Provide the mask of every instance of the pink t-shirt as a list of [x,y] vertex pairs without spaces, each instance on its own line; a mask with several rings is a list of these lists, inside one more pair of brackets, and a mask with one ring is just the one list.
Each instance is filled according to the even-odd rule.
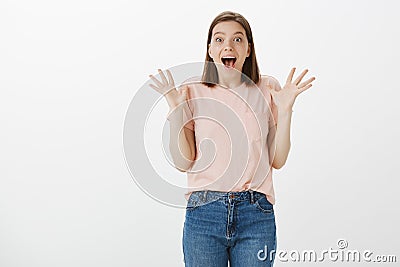
[[184,120],[189,122],[184,126],[194,131],[196,144],[196,156],[195,161],[187,173],[188,185],[188,190],[184,197],[188,199],[192,191],[205,190],[224,191],[222,192],[252,190],[264,193],[272,204],[275,204],[275,199],[272,176],[272,156],[269,150],[271,135],[269,139],[267,134],[274,135],[276,130],[277,110],[267,86],[269,85],[276,90],[282,89],[279,83],[273,76],[262,75],[258,85],[248,86],[244,83],[236,88],[227,88],[217,85],[211,88],[201,83],[201,77],[196,77],[186,80],[179,89],[186,87],[188,91],[187,103],[188,107]]

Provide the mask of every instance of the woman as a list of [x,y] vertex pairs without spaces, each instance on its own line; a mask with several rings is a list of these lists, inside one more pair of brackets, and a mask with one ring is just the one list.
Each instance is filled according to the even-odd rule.
[[[188,79],[177,91],[170,70],[166,71],[168,78],[159,70],[161,81],[150,75],[155,84],[150,87],[164,94],[171,109],[168,119],[170,123],[170,151],[177,169],[188,172],[188,191],[186,195],[187,203],[182,242],[185,266],[227,266],[229,261],[230,266],[273,266],[276,247],[276,230],[274,210],[275,199],[272,180],[272,168],[279,169],[285,164],[290,148],[290,128],[292,107],[297,96],[312,86],[313,77],[301,83],[308,70],[304,71],[293,81],[295,67],[291,70],[283,89],[274,77],[266,75],[260,75],[255,53],[253,36],[249,23],[242,15],[232,12],[223,12],[214,19],[209,28],[206,59],[202,76]],[[199,144],[205,140],[212,140],[207,143]]]

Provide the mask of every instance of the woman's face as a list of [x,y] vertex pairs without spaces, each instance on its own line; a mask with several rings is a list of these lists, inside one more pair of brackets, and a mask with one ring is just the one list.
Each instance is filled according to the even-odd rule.
[[210,56],[214,61],[214,62],[223,64],[223,67],[217,64],[217,68],[219,71],[228,72],[236,70],[241,71],[246,58],[250,55],[250,46],[247,39],[245,30],[238,22],[232,21],[226,21],[218,23],[212,30],[211,42],[209,45],[208,52]]

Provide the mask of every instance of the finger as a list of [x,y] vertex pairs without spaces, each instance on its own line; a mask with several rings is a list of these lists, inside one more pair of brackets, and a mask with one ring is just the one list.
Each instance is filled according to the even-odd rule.
[[183,88],[185,89],[182,89],[181,96],[182,94],[182,98],[183,96],[186,100],[187,96],[187,88]]
[[305,69],[298,78],[294,81],[295,85],[298,85],[301,81],[305,75],[308,71],[308,69]]
[[150,78],[155,82],[157,86],[161,87],[162,85],[162,83],[157,80],[153,75],[149,75]]
[[274,97],[277,93],[277,91],[273,88],[270,86],[267,88],[271,89],[269,91],[272,96]]
[[166,71],[167,73],[170,85],[172,85],[174,88],[174,82],[171,72],[167,69]]
[[271,85],[267,85],[267,87],[269,90],[270,91],[275,91],[275,90]]
[[163,82],[163,83],[167,85],[168,83],[168,82],[164,74],[161,69],[158,69],[159,73],[160,76]]
[[307,85],[316,79],[314,78],[316,77],[313,77],[304,82],[297,86],[300,88],[301,88]]
[[160,93],[162,93],[160,90],[160,88],[155,86],[156,85],[150,84],[148,85],[155,90]]
[[312,84],[308,84],[307,86],[301,88],[296,92],[298,92],[297,95],[298,95],[311,87],[312,87]]
[[294,67],[293,67],[290,72],[287,78],[286,83],[291,83],[294,73],[296,68]]

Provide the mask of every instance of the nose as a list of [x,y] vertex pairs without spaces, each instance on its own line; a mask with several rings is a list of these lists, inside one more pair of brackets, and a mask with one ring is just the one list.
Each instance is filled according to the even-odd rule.
[[224,51],[226,52],[227,51],[231,51],[233,50],[232,46],[233,48],[233,44],[231,40],[227,40],[225,43]]
[[232,51],[233,50],[231,46],[229,45],[225,47],[224,46],[224,51]]

